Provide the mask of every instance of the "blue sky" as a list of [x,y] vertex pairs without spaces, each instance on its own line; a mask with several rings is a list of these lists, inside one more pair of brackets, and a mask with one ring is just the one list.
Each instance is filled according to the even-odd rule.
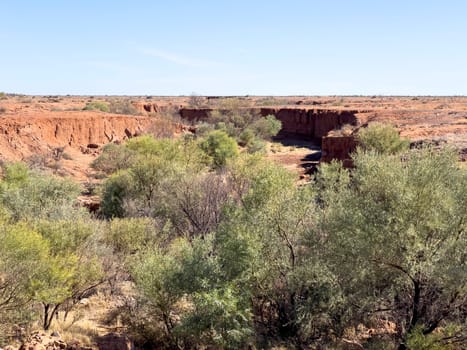
[[155,1],[54,0],[0,0],[0,91],[34,94],[91,94],[188,95],[194,92],[205,95],[374,95],[467,95],[467,1],[463,0],[283,0],[187,1],[175,0]]

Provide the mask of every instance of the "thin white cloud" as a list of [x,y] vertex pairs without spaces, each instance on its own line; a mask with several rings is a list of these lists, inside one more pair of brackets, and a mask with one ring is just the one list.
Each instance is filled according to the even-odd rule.
[[222,65],[218,62],[207,60],[201,59],[197,59],[190,57],[184,56],[171,52],[149,48],[141,48],[140,50],[142,54],[153,57],[161,59],[165,61],[179,65],[198,68],[202,68],[216,66]]

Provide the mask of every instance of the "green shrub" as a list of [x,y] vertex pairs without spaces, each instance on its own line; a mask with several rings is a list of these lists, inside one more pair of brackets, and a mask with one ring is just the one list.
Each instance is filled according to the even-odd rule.
[[155,241],[154,226],[154,222],[148,218],[124,218],[122,219],[116,218],[109,222],[105,237],[108,244],[114,247],[115,252],[127,255],[146,247]]
[[123,217],[125,213],[124,202],[125,197],[131,187],[131,178],[128,172],[118,172],[110,177],[104,182],[100,209],[103,215],[108,218]]
[[104,102],[100,101],[94,101],[86,104],[86,106],[82,109],[84,110],[91,111],[95,111],[110,112],[110,109],[108,104]]
[[255,131],[255,134],[259,137],[265,139],[269,139],[272,137],[276,136],[281,129],[282,128],[282,124],[280,120],[276,119],[276,117],[272,115],[267,116],[259,119],[253,123],[252,127]]
[[214,166],[219,168],[225,165],[228,159],[236,157],[238,153],[237,145],[234,139],[230,137],[224,132],[219,130],[215,130],[208,134],[205,139],[201,141],[200,146],[203,151],[211,158]]
[[358,133],[358,139],[363,149],[375,151],[380,154],[395,154],[407,150],[409,146],[409,141],[400,137],[398,131],[392,126],[388,124],[376,123],[372,123],[366,128],[362,128]]
[[91,163],[91,167],[96,170],[100,171],[106,174],[111,174],[119,170],[127,169],[134,163],[135,157],[135,152],[129,149],[124,145],[119,145],[111,143],[104,146],[101,154]]
[[454,350],[459,349],[454,345],[447,343],[443,343],[442,339],[446,336],[447,339],[453,339],[451,334],[442,334],[444,332],[427,334],[423,334],[423,327],[416,327],[409,335],[407,341],[407,348],[410,350]]
[[243,147],[246,147],[252,144],[255,139],[255,134],[251,128],[247,128],[239,135],[238,140],[239,145]]
[[263,140],[256,138],[248,145],[247,149],[248,153],[265,153],[266,151],[266,144]]

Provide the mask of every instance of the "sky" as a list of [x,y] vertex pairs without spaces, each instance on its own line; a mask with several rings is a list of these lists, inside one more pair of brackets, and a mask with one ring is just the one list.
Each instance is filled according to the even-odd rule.
[[194,0],[113,1],[101,0],[0,0],[0,91],[25,94],[138,95],[355,95],[467,95],[467,1],[463,0]]

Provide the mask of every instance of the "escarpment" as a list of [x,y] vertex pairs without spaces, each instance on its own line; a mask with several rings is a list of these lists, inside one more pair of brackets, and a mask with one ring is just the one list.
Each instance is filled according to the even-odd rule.
[[[350,152],[354,150],[355,146],[355,142],[351,136],[342,141],[336,137],[328,138],[328,132],[338,129],[347,124],[355,126],[359,125],[359,120],[358,115],[367,111],[349,110],[315,109],[299,108],[262,108],[252,108],[251,110],[263,116],[274,115],[282,124],[282,128],[278,136],[287,137],[297,137],[312,140],[322,146],[323,161],[328,161],[334,159],[339,159],[344,160],[348,158]],[[212,109],[206,108],[197,109],[195,108],[183,108],[179,110],[182,119],[192,122],[207,120]]]
[[0,118],[0,157],[5,160],[18,160],[34,154],[44,153],[54,147],[67,147],[79,149],[88,145],[102,145],[112,142],[120,142],[131,137],[136,136],[156,127],[157,120],[148,117],[111,115],[104,113],[88,112],[62,112],[38,116],[25,114],[16,116],[4,116]]
[[[318,109],[290,108],[250,108],[254,113],[258,113],[263,116],[273,115],[282,122],[282,128],[281,133],[306,137],[318,141],[330,131],[340,127],[345,124],[349,124],[356,125],[357,121],[356,115],[359,111],[353,110],[338,111],[340,110]],[[180,115],[183,119],[192,122],[207,120],[212,109],[208,108],[180,108]]]
[[[210,108],[191,107],[188,97],[94,97],[76,96],[53,98],[42,96],[4,98],[0,103],[0,160],[20,160],[36,154],[46,153],[57,147],[66,148],[66,152],[76,151],[74,161],[84,148],[88,155],[95,156],[95,148],[89,149],[87,145],[100,146],[112,142],[120,142],[137,135],[150,132],[158,136],[170,136],[171,134],[195,130],[184,125],[207,120],[221,98],[206,98],[202,102]],[[273,115],[283,123],[278,137],[306,139],[321,147],[321,162],[335,159],[346,160],[357,145],[354,136],[357,129],[373,121],[392,124],[399,130],[402,136],[411,140],[414,144],[435,142],[446,143],[458,149],[462,159],[466,159],[467,149],[467,99],[463,97],[423,97],[417,98],[405,97],[290,97],[276,100],[258,97],[244,98],[252,107],[247,108],[262,116]],[[97,100],[111,104],[120,101],[129,101],[134,109],[130,112],[139,115],[124,115],[82,110],[86,103]],[[175,123],[171,116],[180,116],[182,124]],[[282,100],[282,105],[268,103]],[[344,132],[338,130],[346,125]]]

